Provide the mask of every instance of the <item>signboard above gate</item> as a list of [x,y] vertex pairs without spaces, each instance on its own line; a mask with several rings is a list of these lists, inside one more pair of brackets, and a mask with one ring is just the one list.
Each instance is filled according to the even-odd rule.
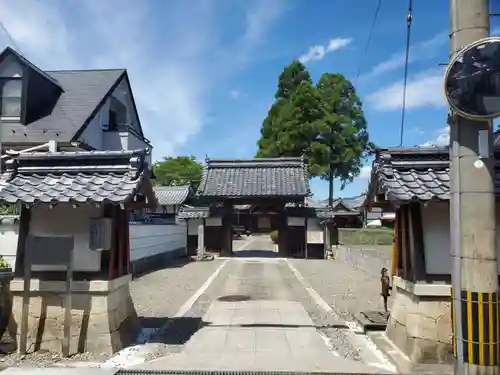
[[463,117],[478,120],[489,120],[500,117],[500,38],[485,38],[467,46],[459,51],[451,61],[445,74],[444,87],[445,95],[450,107]]

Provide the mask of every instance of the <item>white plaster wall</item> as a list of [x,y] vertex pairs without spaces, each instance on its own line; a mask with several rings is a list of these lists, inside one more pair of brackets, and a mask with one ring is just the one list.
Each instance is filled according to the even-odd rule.
[[220,217],[210,217],[205,219],[205,226],[213,226],[218,227],[222,226],[222,218]]
[[9,56],[3,60],[0,64],[0,77],[22,77],[23,73],[23,69],[21,65],[17,62],[15,58],[11,56]]
[[[103,131],[102,125],[107,125],[109,120],[110,97],[101,108],[89,124],[78,140],[100,150],[129,150],[147,147],[145,143],[134,135],[128,132],[111,132]],[[125,80],[122,80],[115,89],[111,95],[125,104],[128,110],[127,115],[127,125],[138,131],[139,131],[139,120],[133,107],[131,96],[131,89]]]
[[[92,205],[78,206],[74,209],[71,205],[61,204],[50,210],[46,205],[35,206],[32,210],[29,234],[33,235],[62,237],[69,236],[74,236],[74,271],[99,271],[101,264],[101,253],[89,250],[89,218],[94,217],[102,217],[102,209]],[[64,266],[35,266],[33,270],[64,270]]]
[[301,217],[288,217],[287,220],[288,225],[291,226],[305,226],[305,218]]
[[307,243],[318,243],[320,244],[324,242],[323,239],[323,227],[320,223],[320,220],[317,218],[309,218],[307,222]]
[[15,268],[15,262],[17,250],[19,225],[17,221],[16,225],[12,223],[12,220],[9,220],[10,224],[7,225],[2,222],[0,225],[0,254],[9,264],[11,268]]
[[198,226],[202,223],[202,219],[191,219],[189,220],[188,221],[188,235],[198,235]]
[[186,232],[187,226],[183,223],[167,225],[158,225],[130,224],[129,228],[130,232],[131,261],[135,261],[139,259],[152,256],[158,254],[177,250],[178,249],[185,248],[186,242]]
[[[449,204],[446,202],[441,202],[426,205],[422,205],[422,217],[424,237],[425,257],[426,269],[428,274],[449,274],[451,270],[450,245],[450,239]],[[496,208],[496,220],[497,224],[496,237],[496,241],[497,259],[500,259],[500,207],[497,203]],[[500,275],[500,261],[498,271]]]

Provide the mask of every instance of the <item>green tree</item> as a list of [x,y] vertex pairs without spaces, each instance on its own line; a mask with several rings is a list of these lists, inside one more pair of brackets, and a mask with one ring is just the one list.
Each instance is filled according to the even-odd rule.
[[304,155],[308,157],[310,175],[329,180],[330,161],[333,166],[333,176],[341,180],[342,188],[359,174],[364,160],[373,149],[373,144],[370,142],[361,103],[352,84],[340,74],[325,73],[314,87],[305,67],[298,62],[293,62],[280,75],[276,100],[263,122],[258,147],[257,157],[298,156]]
[[292,94],[296,89],[302,82],[307,82],[311,84],[313,83],[309,73],[301,62],[295,59],[291,64],[288,65],[280,75],[278,81],[278,87],[275,96],[276,99],[289,99]]
[[155,184],[159,185],[168,186],[191,185],[193,189],[197,189],[201,181],[203,170],[203,165],[197,161],[194,156],[179,156],[175,157],[164,157],[163,161],[157,162],[153,165],[153,170],[156,177]]

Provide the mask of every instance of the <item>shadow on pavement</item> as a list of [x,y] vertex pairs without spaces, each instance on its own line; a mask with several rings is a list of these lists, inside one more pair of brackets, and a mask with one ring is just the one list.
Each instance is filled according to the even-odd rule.
[[234,257],[241,258],[253,257],[260,258],[258,257],[265,258],[277,258],[280,256],[277,252],[269,250],[235,250],[234,253]]
[[154,259],[153,256],[151,260],[145,259],[149,264],[132,264],[133,274],[132,278],[134,279],[142,277],[152,273],[166,269],[173,268],[180,268],[192,262],[192,258],[185,256],[177,258],[173,258],[165,260],[158,259]]
[[143,328],[150,329],[159,329],[149,339],[149,343],[160,343],[170,345],[182,345],[188,341],[194,333],[195,333],[200,329],[207,324],[200,318],[183,317],[177,318],[160,318],[140,317],[139,320]]

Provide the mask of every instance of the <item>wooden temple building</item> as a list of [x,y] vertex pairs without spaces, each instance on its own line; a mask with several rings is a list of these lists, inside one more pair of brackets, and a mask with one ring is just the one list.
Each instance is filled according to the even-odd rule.
[[[449,148],[405,148],[380,149],[376,151],[366,204],[370,207],[394,208],[396,214],[395,223],[395,243],[392,264],[393,281],[392,308],[386,331],[386,337],[409,357],[412,364],[421,364],[452,363],[451,286],[450,225],[449,205],[450,172]],[[498,163],[496,169],[498,174]]]
[[138,327],[137,318],[129,290],[131,275],[127,210],[156,206],[145,150],[127,151],[37,152],[17,155],[7,160],[5,172],[1,176],[0,202],[19,205],[21,209],[18,245],[15,268],[15,278],[11,284],[13,303],[10,328],[17,338],[21,352],[42,349],[61,351],[66,355],[86,351],[101,353],[112,353],[128,345],[134,340]]

